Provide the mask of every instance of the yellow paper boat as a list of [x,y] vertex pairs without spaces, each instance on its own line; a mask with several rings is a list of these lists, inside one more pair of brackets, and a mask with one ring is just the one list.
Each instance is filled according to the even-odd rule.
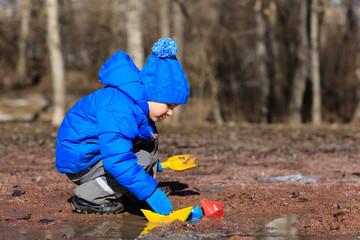
[[185,221],[191,212],[191,211],[193,208],[191,205],[190,207],[184,208],[173,212],[168,215],[169,216],[158,214],[149,210],[141,209],[141,210],[149,222],[171,222],[178,219],[178,220]]
[[194,168],[199,166],[199,165],[195,163],[196,158],[191,155],[175,155],[177,156],[173,156],[167,159],[167,161],[161,163],[162,168],[169,168],[176,171],[180,172]]

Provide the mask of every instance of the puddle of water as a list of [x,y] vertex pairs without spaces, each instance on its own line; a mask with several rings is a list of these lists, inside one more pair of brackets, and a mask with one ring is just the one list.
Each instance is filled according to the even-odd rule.
[[60,234],[56,231],[52,229],[43,230],[39,229],[33,229],[31,230],[19,227],[10,227],[2,225],[0,225],[0,238],[3,239],[17,239],[21,240],[34,239],[61,239],[62,234]]
[[[50,229],[45,230],[39,229],[27,229],[19,227],[8,227],[0,224],[0,239],[63,239],[63,238],[78,239],[136,239],[140,236],[140,239],[157,239],[159,236],[147,234],[155,227],[162,226],[166,224],[150,223],[143,217],[135,215],[129,215],[118,218],[114,218],[105,220],[98,224],[85,226],[73,225],[65,225],[58,230]],[[276,219],[270,221],[262,218],[257,220],[258,224],[262,227],[254,230],[246,239],[263,240],[280,240],[284,239],[289,240],[302,240],[311,238],[304,236],[299,236],[298,230],[291,225],[299,220],[299,215],[288,214]],[[227,239],[229,236],[223,233],[216,232],[207,234],[202,234],[194,232],[171,233],[166,230],[160,234],[162,238],[171,239]],[[245,233],[240,232],[239,236]]]
[[[118,239],[134,239],[144,234],[150,233],[150,232],[154,227],[163,226],[166,224],[152,223],[147,222],[145,218],[135,215],[130,215],[119,218],[114,218],[105,220],[100,223],[86,226],[72,225],[64,225],[61,229],[57,230],[50,229],[46,230],[30,230],[18,227],[7,227],[0,225],[0,232],[4,233],[7,232],[5,238],[28,239],[48,239],[71,238],[101,239],[105,238]],[[297,236],[297,229],[291,225],[298,220],[298,216],[294,215],[286,215],[282,217],[269,222],[264,219],[259,220],[261,228],[253,232],[253,239],[282,239],[299,240],[304,238]],[[176,233],[178,238],[187,238],[189,233]],[[221,233],[215,233],[211,235],[215,239],[221,238]],[[196,233],[190,233],[196,236],[201,236]],[[214,239],[210,237],[209,239]]]
[[63,233],[66,237],[86,236],[92,236],[100,238],[131,239],[133,239],[140,235],[146,227],[148,223],[145,219],[146,218],[135,215],[123,216],[125,217],[106,220],[98,224],[88,226],[66,225],[59,231]]
[[282,239],[293,240],[297,240],[306,239],[306,238],[298,235],[298,231],[294,226],[293,228],[293,223],[297,222],[299,218],[298,215],[290,214],[288,214],[276,219],[275,219],[271,221],[259,220],[259,224],[263,227],[262,228],[254,233],[254,239],[277,239],[281,240]]
[[120,218],[116,218],[105,220],[100,223],[86,226],[72,225],[65,225],[58,230],[50,229],[42,230],[44,229],[28,229],[20,227],[8,227],[0,224],[0,239],[57,239],[68,238],[93,239],[102,239],[106,238],[115,239],[133,239],[141,235],[147,226],[150,231],[154,226],[148,226],[148,223],[145,218],[135,215],[131,215]]

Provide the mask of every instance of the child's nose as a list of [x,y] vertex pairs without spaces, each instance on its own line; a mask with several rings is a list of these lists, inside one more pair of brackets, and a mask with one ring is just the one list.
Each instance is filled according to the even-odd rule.
[[167,113],[167,115],[171,117],[173,114],[173,110],[171,109],[169,109]]

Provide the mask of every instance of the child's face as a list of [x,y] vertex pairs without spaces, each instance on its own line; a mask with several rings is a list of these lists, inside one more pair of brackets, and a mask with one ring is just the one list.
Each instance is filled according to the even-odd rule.
[[169,104],[156,102],[148,101],[149,107],[149,117],[152,121],[156,122],[156,121],[165,119],[168,116],[172,116],[174,108],[179,105],[177,104]]

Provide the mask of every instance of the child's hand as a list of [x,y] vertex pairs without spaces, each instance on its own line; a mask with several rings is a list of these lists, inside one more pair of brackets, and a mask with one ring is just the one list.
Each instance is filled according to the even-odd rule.
[[161,163],[158,159],[158,164],[157,168],[158,172],[162,172],[163,170],[162,165],[161,167]]
[[156,189],[151,196],[146,199],[146,201],[155,212],[162,215],[169,215],[171,210],[172,210],[172,205],[170,201],[165,194],[165,193],[158,189]]

